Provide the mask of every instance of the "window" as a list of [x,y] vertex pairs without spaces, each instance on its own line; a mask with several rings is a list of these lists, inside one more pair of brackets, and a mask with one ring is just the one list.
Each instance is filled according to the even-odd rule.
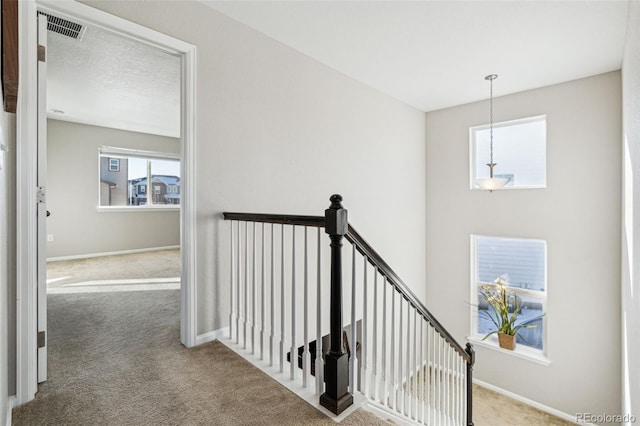
[[112,172],[119,172],[120,170],[120,160],[118,159],[109,158],[109,171]]
[[473,235],[471,239],[473,264],[471,287],[472,313],[471,336],[481,339],[489,332],[494,331],[496,327],[482,310],[489,310],[480,294],[480,290],[484,284],[495,288],[495,279],[500,278],[506,282],[508,291],[515,294],[521,304],[522,308],[517,324],[523,323],[536,327],[530,328],[521,328],[517,343],[532,348],[541,352],[545,350],[545,317],[540,318],[546,312],[546,242],[542,240],[494,237]]
[[[505,188],[546,188],[546,116],[538,116],[529,118],[493,124],[493,160],[497,164],[494,169],[494,177],[511,177]],[[485,125],[470,128],[470,189],[477,189],[474,184],[476,180],[489,177],[490,147],[490,125]]]
[[[99,147],[99,174],[99,207],[151,208],[164,207],[179,208],[180,200],[179,192],[170,195],[161,189],[171,185],[176,186],[180,185],[180,163],[178,154],[134,150],[111,147]],[[154,194],[147,196],[152,189]],[[150,191],[146,190],[151,184]]]

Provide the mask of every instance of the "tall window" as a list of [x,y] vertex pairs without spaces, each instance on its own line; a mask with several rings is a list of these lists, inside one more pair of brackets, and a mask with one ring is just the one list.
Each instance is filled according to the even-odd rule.
[[[168,207],[178,207],[180,203],[180,160],[177,154],[135,150],[111,147],[99,147],[99,188],[99,207],[124,207],[141,208]],[[168,191],[169,186],[176,190]],[[147,191],[147,187],[152,188],[152,191]]]
[[536,327],[530,328],[521,328],[517,343],[542,351],[544,350],[545,334],[545,318],[539,318],[546,310],[546,242],[542,240],[507,238],[473,235],[471,239],[472,248],[473,272],[471,285],[472,305],[471,337],[482,338],[496,328],[486,314],[480,311],[490,309],[479,294],[482,285],[495,286],[495,279],[500,278],[506,282],[507,290],[518,298],[522,308],[518,322]]
[[[546,115],[494,124],[493,133],[493,144],[494,162],[497,164],[494,169],[494,177],[507,177],[511,179],[504,188],[546,188]],[[470,128],[470,181],[471,189],[476,189],[473,183],[480,179],[489,177],[490,147],[490,131],[489,124]]]

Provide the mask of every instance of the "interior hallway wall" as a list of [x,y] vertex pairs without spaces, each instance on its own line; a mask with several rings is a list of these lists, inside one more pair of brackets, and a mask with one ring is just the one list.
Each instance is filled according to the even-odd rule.
[[227,285],[229,275],[227,249],[228,226],[221,218],[222,211],[238,211],[321,215],[329,205],[329,195],[341,193],[351,222],[424,301],[425,209],[425,114],[349,78],[286,46],[195,1],[166,2],[160,1],[130,2],[82,1],[90,5],[195,45],[197,49],[197,144],[196,148],[197,284],[197,330],[199,335],[226,326],[229,311]]
[[623,190],[622,289],[622,395],[621,415],[633,415],[640,420],[640,2],[631,0],[622,75],[623,99]]
[[427,113],[427,297],[437,318],[449,327],[455,338],[462,340],[470,334],[470,290],[470,234],[540,239],[547,241],[547,357],[551,364],[547,366],[514,356],[507,351],[476,346],[477,362],[474,372],[476,378],[572,416],[582,412],[620,414],[620,309],[621,101],[621,72],[604,74],[494,99],[494,121],[498,122],[547,114],[547,189],[513,189],[490,192],[469,189],[469,127],[488,124],[489,102],[484,101]]

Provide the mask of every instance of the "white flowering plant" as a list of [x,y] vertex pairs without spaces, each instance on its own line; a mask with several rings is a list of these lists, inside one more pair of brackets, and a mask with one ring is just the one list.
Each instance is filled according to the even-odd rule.
[[[519,330],[525,328],[533,328],[537,325],[525,324],[524,322],[518,323],[518,318],[522,309],[522,303],[519,297],[515,293],[507,291],[506,281],[499,277],[495,281],[495,285],[487,284],[482,285],[480,291],[480,295],[487,303],[489,309],[479,309],[480,312],[490,319],[492,323],[496,326],[496,330],[492,331],[484,336],[483,340],[496,333],[502,333],[507,335],[524,337],[519,334]],[[543,315],[531,319],[527,319],[526,323],[542,318]]]

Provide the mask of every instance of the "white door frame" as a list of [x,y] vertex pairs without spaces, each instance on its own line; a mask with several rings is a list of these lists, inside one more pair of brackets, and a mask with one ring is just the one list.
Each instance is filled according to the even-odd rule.
[[17,203],[17,291],[16,326],[16,403],[20,405],[33,399],[37,389],[37,221],[36,211],[37,163],[37,23],[35,18],[38,10],[67,15],[181,56],[182,60],[181,107],[181,207],[180,211],[182,272],[181,281],[181,325],[180,338],[183,345],[190,348],[196,344],[196,289],[195,285],[196,267],[195,252],[196,248],[195,151],[195,125],[196,49],[193,45],[93,8],[70,0],[24,0],[19,2],[19,79],[18,106],[16,118],[17,148]]

